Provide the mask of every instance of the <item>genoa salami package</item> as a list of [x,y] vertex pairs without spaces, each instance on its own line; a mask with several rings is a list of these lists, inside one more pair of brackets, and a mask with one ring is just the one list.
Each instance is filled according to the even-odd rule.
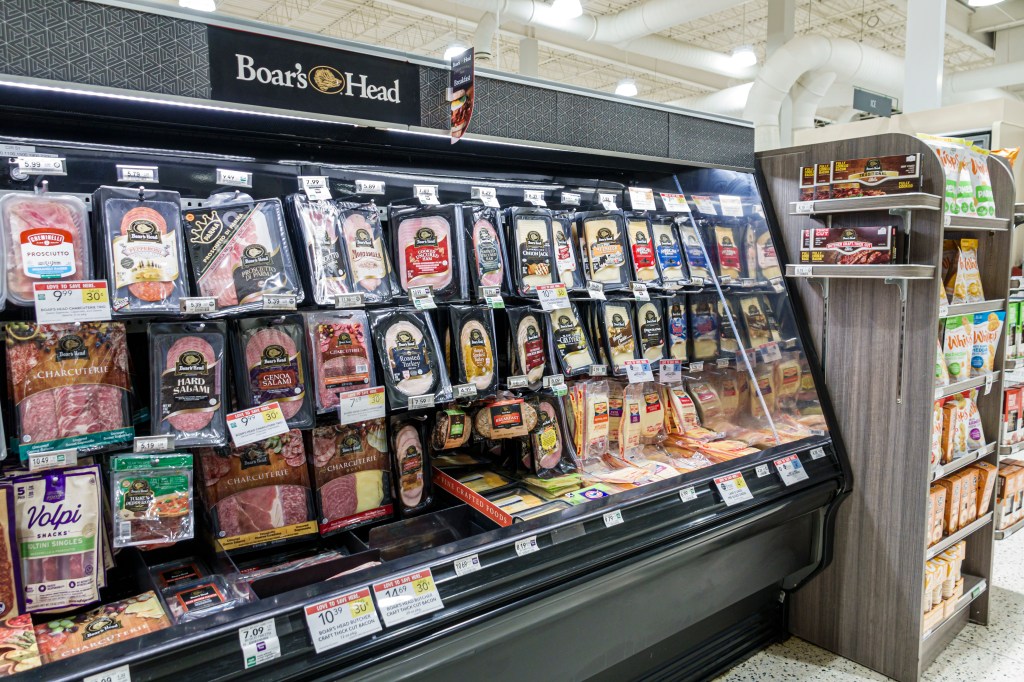
[[120,455],[110,459],[110,490],[114,527],[113,545],[117,548],[129,546],[162,545],[192,538],[194,526],[193,507],[193,455],[185,453],[154,455]]
[[315,304],[333,306],[338,295],[350,293],[352,289],[345,245],[341,230],[340,209],[334,201],[311,200],[303,193],[286,196],[285,203],[292,222],[301,238],[301,246],[299,250],[303,260],[304,288],[308,289]]
[[15,305],[32,306],[34,300],[33,283],[48,280],[72,281],[93,279],[92,259],[87,208],[82,200],[74,196],[43,194],[10,194],[0,197],[0,225],[6,257],[6,286],[7,300]]
[[380,210],[374,203],[362,204],[347,202],[335,202],[339,210],[339,220],[353,292],[363,293],[368,303],[388,303],[398,292],[398,286],[393,268],[386,249],[380,221]]
[[236,365],[235,381],[239,409],[255,407],[270,402],[278,402],[290,428],[307,428],[313,426],[314,410],[307,388],[308,366],[306,358],[305,329],[302,315],[294,314],[236,320],[233,326],[234,354]]
[[625,221],[621,211],[594,211],[577,214],[577,228],[586,245],[587,257],[587,280],[602,283],[605,290],[616,290],[628,287],[631,275],[626,253]]
[[503,293],[512,293],[510,271],[500,210],[491,207],[463,206],[463,221],[471,287],[470,296],[479,300],[483,300],[479,293],[481,287],[499,287]]
[[117,444],[131,441],[134,436],[129,401],[128,351],[124,324],[117,322],[90,322],[77,324],[38,325],[31,322],[9,322],[5,327],[8,376],[17,413],[18,438],[23,459],[30,452],[70,448],[88,451],[104,449]]
[[100,474],[99,466],[92,465],[14,476],[16,532],[21,561],[25,611],[29,613],[64,610],[93,603],[99,599],[100,574],[103,570],[100,556],[102,513]]
[[391,473],[385,421],[382,417],[350,425],[336,425],[314,428],[311,433],[313,464],[312,468],[320,534],[324,536],[387,519],[393,516],[394,508]]
[[577,253],[577,240],[573,238],[574,213],[569,212],[554,213],[552,225],[555,256],[558,276],[558,280],[566,286],[569,291],[586,289],[586,284],[581,259]]
[[515,268],[515,292],[518,296],[536,298],[536,286],[555,283],[557,268],[553,235],[553,224],[552,213],[549,209],[520,207],[508,209],[506,222]]
[[398,417],[391,417],[390,432],[391,454],[393,458],[393,468],[397,482],[397,505],[403,516],[415,514],[428,508],[432,502],[432,471],[428,449],[428,435],[424,420],[409,415]]
[[172,191],[103,186],[93,193],[93,209],[106,276],[111,288],[111,310],[113,316],[150,315],[178,316],[180,312],[180,299],[188,295],[186,254],[182,236],[180,194]]
[[450,325],[446,339],[446,358],[451,358],[450,365],[453,382],[460,384],[472,384],[476,387],[478,396],[485,397],[494,393],[498,385],[498,376],[496,346],[493,315],[490,308],[486,306],[461,306],[453,305],[448,309]]
[[219,446],[227,443],[224,402],[226,326],[223,322],[184,322],[180,323],[153,323],[149,328],[150,365],[152,374],[151,383],[151,430],[154,435],[174,435],[176,447]]
[[546,333],[543,316],[525,307],[507,307],[506,312],[508,316],[510,332],[509,346],[509,368],[510,376],[526,376],[528,383],[528,387],[534,390],[540,388],[547,366]]
[[311,368],[311,381],[315,389],[317,412],[323,414],[338,408],[340,393],[375,386],[374,362],[369,325],[365,311],[338,310],[306,313],[306,327]]
[[391,408],[406,408],[411,397],[432,394],[436,403],[451,401],[452,390],[435,331],[429,315],[410,308],[395,308],[370,311],[369,318],[378,354],[384,369],[384,379]]
[[233,550],[262,548],[317,533],[303,439],[300,431],[293,429],[284,434],[245,446],[215,449],[203,448],[197,451],[201,464],[204,488],[204,500],[214,535],[223,549]]
[[626,215],[626,229],[632,264],[634,280],[653,286],[660,286],[662,282],[662,277],[656,251],[657,243],[654,238],[651,220],[645,212],[631,212]]
[[389,207],[389,229],[393,237],[392,247],[399,276],[400,290],[408,294],[412,287],[430,286],[435,300],[452,302],[468,300],[468,285],[465,271],[466,257],[463,251],[463,211],[460,205],[443,205],[423,207]]
[[183,216],[192,273],[196,283],[197,295],[216,298],[216,315],[262,310],[264,294],[295,295],[299,304],[305,299],[290,249],[281,202],[276,199],[265,200],[232,202],[185,210]]

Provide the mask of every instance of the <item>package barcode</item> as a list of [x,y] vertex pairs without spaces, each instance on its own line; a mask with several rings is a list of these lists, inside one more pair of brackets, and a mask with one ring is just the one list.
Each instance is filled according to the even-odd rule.
[[363,363],[365,364],[357,364],[355,367],[355,372],[358,373],[364,373],[368,372],[368,364]]

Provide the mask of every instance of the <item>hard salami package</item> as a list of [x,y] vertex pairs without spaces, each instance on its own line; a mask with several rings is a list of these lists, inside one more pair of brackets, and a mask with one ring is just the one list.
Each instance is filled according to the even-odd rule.
[[225,420],[226,407],[224,400],[226,382],[225,373],[226,325],[222,322],[184,322],[180,323],[154,323],[149,326],[149,336],[151,379],[151,432],[155,435],[174,435],[176,447],[219,446],[227,443],[227,430]]
[[577,240],[573,238],[573,226],[575,219],[574,214],[569,212],[559,212],[554,214],[552,224],[554,248],[558,276],[557,280],[564,284],[569,291],[581,290],[586,288],[586,283],[584,275],[584,268],[578,253]]
[[663,282],[667,285],[678,283],[687,280],[687,270],[678,234],[675,225],[675,218],[671,216],[654,216],[651,220],[651,227],[655,254]]
[[372,303],[388,303],[399,292],[394,270],[385,245],[380,219],[380,210],[374,203],[364,204],[345,202],[335,202],[339,210],[338,217],[353,292],[363,293],[366,301]]
[[436,334],[429,315],[411,308],[394,308],[370,311],[369,318],[377,351],[384,369],[384,379],[391,408],[406,408],[411,397],[432,394],[436,403],[450,401],[453,393]]
[[295,295],[297,303],[302,304],[304,294],[291,252],[281,202],[276,199],[254,201],[240,201],[184,210],[183,217],[191,268],[197,295],[216,298],[217,315],[263,310],[264,294]]
[[409,415],[398,417],[391,417],[389,428],[393,469],[397,482],[397,505],[403,516],[415,514],[428,508],[432,502],[432,471],[428,449],[428,435],[424,420]]
[[430,286],[435,300],[453,302],[468,300],[468,282],[465,270],[466,258],[463,247],[463,211],[461,205],[443,205],[439,206],[389,207],[389,231],[392,237],[393,260],[396,264],[400,289],[407,295],[412,287]]
[[662,277],[656,251],[657,242],[654,237],[652,223],[646,212],[632,212],[626,214],[626,229],[633,271],[633,279],[651,286],[660,286],[662,282]]
[[300,431],[293,429],[284,434],[245,446],[215,449],[205,448],[198,449],[203,479],[203,496],[214,536],[225,551],[257,549],[308,536],[317,532],[303,438]]
[[526,376],[528,383],[528,387],[534,390],[540,388],[547,366],[546,333],[543,315],[524,307],[507,307],[505,312],[508,316],[510,333],[509,346],[509,376]]
[[344,240],[341,229],[340,210],[337,204],[328,200],[311,200],[304,194],[300,193],[287,196],[284,202],[291,220],[301,238],[299,251],[303,262],[304,288],[309,291],[314,302],[319,305],[333,306],[338,295],[347,294],[353,291]]
[[235,382],[239,409],[255,407],[270,402],[278,402],[290,428],[308,428],[313,425],[314,417],[313,401],[307,389],[309,372],[306,355],[305,328],[302,315],[294,314],[236,320],[232,332],[234,355],[236,363]]
[[194,528],[193,501],[193,455],[186,453],[154,455],[119,455],[110,459],[110,490],[114,529],[113,547],[163,545],[193,538]]
[[499,287],[503,293],[512,293],[511,276],[500,210],[495,208],[476,206],[463,206],[463,222],[470,280],[470,297],[483,301],[480,295],[480,287]]
[[473,384],[477,390],[478,397],[492,396],[498,387],[497,348],[492,311],[488,306],[461,306],[453,305],[447,310],[450,324],[446,339],[446,353],[453,382],[457,384]]
[[635,322],[636,318],[636,311],[634,302],[623,300],[600,301],[597,307],[599,318],[599,328],[603,330],[602,336],[606,346],[605,350],[612,374],[618,376],[626,376],[626,361],[640,358],[640,348],[637,339]]
[[49,280],[68,281],[93,279],[93,265],[90,241],[88,212],[84,202],[75,196],[43,194],[10,194],[0,197],[0,225],[5,253],[7,300],[15,305],[32,306],[34,301],[33,284]]
[[110,289],[111,312],[113,316],[148,315],[176,316],[180,314],[180,299],[189,295],[185,247],[182,234],[180,194],[172,191],[103,186],[93,193],[93,214],[99,236],[98,243]]
[[117,322],[90,322],[77,324],[38,325],[31,322],[8,322],[5,328],[8,377],[16,410],[17,435],[23,459],[31,452],[60,449],[100,450],[131,441],[134,435],[129,402],[130,385],[125,324]]
[[93,603],[99,599],[99,580],[103,567],[100,554],[102,515],[101,484],[99,466],[92,465],[13,476],[16,531],[21,563],[25,611],[29,613],[64,610]]
[[523,297],[536,298],[536,286],[557,282],[557,270],[552,213],[549,209],[526,207],[508,208],[506,220],[510,249],[515,267],[514,277],[516,294]]
[[370,329],[366,313],[362,311],[339,310],[305,313],[306,328],[311,370],[311,381],[313,385],[318,413],[327,413],[337,409],[340,393],[376,386]]
[[380,418],[349,425],[336,425],[314,428],[311,433],[313,464],[312,468],[320,534],[324,536],[387,519],[394,515],[393,487],[385,420]]
[[587,259],[586,274],[588,281],[601,283],[605,290],[616,290],[628,287],[631,275],[630,268],[627,262],[627,241],[625,233],[626,227],[624,217],[621,211],[595,211],[576,214],[577,229],[586,245]]

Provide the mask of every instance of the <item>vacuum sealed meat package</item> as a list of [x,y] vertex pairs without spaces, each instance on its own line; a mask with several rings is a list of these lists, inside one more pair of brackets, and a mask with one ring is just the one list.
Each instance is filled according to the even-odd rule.
[[405,416],[391,417],[389,427],[393,470],[397,479],[398,507],[404,517],[427,509],[432,504],[432,469],[427,448],[428,436],[424,420],[419,417]]
[[662,278],[656,253],[656,243],[654,238],[651,220],[645,212],[634,212],[626,215],[626,229],[631,258],[634,280],[659,287],[662,282]]
[[469,258],[469,267],[472,290],[471,296],[483,300],[478,294],[481,287],[500,287],[501,292],[511,293],[510,273],[500,210],[491,207],[463,206],[463,222],[466,233],[465,242]]
[[302,246],[299,250],[304,260],[304,288],[309,290],[314,302],[319,305],[333,306],[337,296],[350,293],[352,288],[345,245],[341,230],[340,209],[334,201],[320,200],[311,200],[304,194],[293,194],[286,197],[285,205],[301,239]]
[[587,254],[587,277],[589,281],[601,283],[606,291],[627,288],[630,280],[630,269],[627,264],[625,231],[626,227],[622,212],[616,211],[594,211],[577,214],[578,230],[585,242]]
[[112,316],[147,315],[180,315],[180,298],[188,296],[186,253],[182,237],[180,196],[177,192],[138,188],[102,186],[93,193],[93,212],[97,225],[106,277],[111,288],[110,300]]
[[553,215],[552,226],[555,257],[558,276],[558,280],[570,291],[585,289],[584,269],[581,265],[581,260],[577,252],[576,241],[573,237],[574,214],[570,212],[560,212]]
[[193,495],[193,455],[186,453],[170,453],[157,455],[118,455],[110,459],[110,490],[114,529],[113,546],[117,548],[129,546],[163,545],[193,538],[194,528]]
[[508,315],[511,334],[509,351],[510,361],[509,368],[511,376],[526,376],[529,388],[536,391],[540,386],[547,367],[546,333],[541,315],[525,307],[506,307],[506,314]]
[[353,292],[363,293],[366,301],[372,303],[388,303],[399,292],[392,264],[385,246],[380,220],[380,210],[374,203],[364,204],[345,202],[334,202],[339,210],[339,218]]
[[516,207],[507,210],[508,233],[515,264],[515,292],[518,296],[537,298],[536,286],[555,283],[557,268],[553,235],[553,222],[552,213],[549,209]]
[[151,430],[154,435],[174,435],[176,447],[217,446],[227,444],[224,401],[226,326],[223,322],[184,322],[180,323],[153,323],[149,327],[150,365],[152,374],[151,385]]
[[323,414],[338,408],[340,393],[376,386],[369,323],[365,312],[340,310],[305,313],[306,329],[312,369],[311,379],[315,384],[317,412]]
[[238,320],[233,323],[234,352],[237,368],[236,373],[237,399],[241,409],[256,407],[269,402],[277,401],[290,428],[307,428],[313,426],[314,410],[307,390],[308,364],[306,358],[305,328],[302,315],[292,314]]
[[84,202],[75,196],[43,194],[10,194],[0,197],[0,223],[5,251],[7,300],[15,305],[32,306],[34,299],[33,283],[50,280],[73,281],[93,279],[88,211]]
[[562,401],[556,397],[543,395],[538,398],[537,406],[538,420],[530,435],[530,444],[532,451],[532,468],[539,478],[550,478],[577,472],[578,466]]
[[378,354],[384,367],[384,380],[387,390],[389,402],[392,408],[406,408],[411,397],[432,394],[436,403],[451,401],[452,390],[435,331],[429,315],[410,308],[393,308],[395,309],[369,311],[369,318]]
[[570,307],[566,309],[557,309],[548,312],[549,326],[553,349],[563,374],[567,377],[588,373],[595,360],[589,337],[582,325],[582,321],[576,305],[570,302]]
[[450,350],[445,356],[450,359],[453,381],[459,384],[472,384],[476,387],[478,396],[483,397],[493,393],[498,387],[498,379],[495,332],[492,311],[488,306],[463,306],[453,305],[448,309],[450,324],[446,347]]
[[264,294],[295,295],[297,303],[303,303],[304,294],[291,253],[281,203],[276,199],[254,201],[241,201],[185,210],[183,216],[191,267],[198,295],[216,298],[216,315],[262,310]]
[[389,207],[389,229],[393,237],[394,259],[397,263],[400,289],[407,294],[413,287],[430,286],[434,299],[442,301],[464,301],[468,299],[462,238],[463,207],[457,205],[444,205],[423,207]]

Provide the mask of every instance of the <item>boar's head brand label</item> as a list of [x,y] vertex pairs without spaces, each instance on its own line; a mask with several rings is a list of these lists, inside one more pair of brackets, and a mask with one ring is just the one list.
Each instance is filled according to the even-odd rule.
[[72,360],[89,360],[88,350],[81,336],[74,334],[70,334],[60,338],[57,344],[57,348],[55,354],[55,359],[59,361]]

